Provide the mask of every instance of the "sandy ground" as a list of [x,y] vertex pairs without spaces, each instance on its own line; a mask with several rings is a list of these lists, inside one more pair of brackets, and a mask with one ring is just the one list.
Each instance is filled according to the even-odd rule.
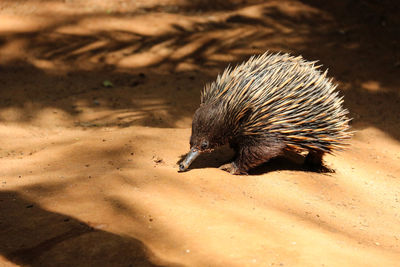
[[[58,1],[42,0],[20,1],[2,0],[0,7],[0,266],[400,266],[400,10],[395,1],[205,1],[90,1],[74,0]],[[233,176],[215,168],[230,158],[229,151],[223,150],[200,158],[187,173],[177,173],[177,164],[189,149],[191,118],[198,105],[200,90],[230,63],[234,64],[266,50],[290,52],[321,63],[337,81],[353,120],[353,129],[357,131],[348,150],[325,158],[325,164],[336,172],[322,174],[304,171],[301,164],[282,159],[273,160],[246,176]]]

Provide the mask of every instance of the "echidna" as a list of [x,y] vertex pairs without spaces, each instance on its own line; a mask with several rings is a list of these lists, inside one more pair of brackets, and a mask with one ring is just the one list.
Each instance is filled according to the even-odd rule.
[[327,71],[321,72],[315,63],[304,60],[301,56],[295,57],[288,54],[273,54],[267,52],[261,55],[251,57],[248,61],[236,66],[233,70],[229,67],[210,84],[206,85],[201,95],[201,104],[194,114],[190,144],[191,149],[186,158],[179,166],[180,171],[185,171],[197,156],[202,152],[211,152],[214,148],[228,143],[235,151],[234,161],[219,167],[233,174],[246,174],[248,170],[265,162],[274,157],[281,155],[287,150],[298,152],[308,151],[305,163],[315,166],[321,166],[323,154],[343,149],[346,145],[346,140],[350,138],[348,112],[342,105],[343,100],[334,89],[338,86],[332,83],[332,79],[326,77]]

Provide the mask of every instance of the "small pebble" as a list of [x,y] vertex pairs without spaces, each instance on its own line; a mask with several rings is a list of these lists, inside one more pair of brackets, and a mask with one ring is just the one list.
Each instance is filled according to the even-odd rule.
[[164,162],[162,158],[157,157],[157,159],[156,157],[153,161],[158,164],[159,163],[163,163]]

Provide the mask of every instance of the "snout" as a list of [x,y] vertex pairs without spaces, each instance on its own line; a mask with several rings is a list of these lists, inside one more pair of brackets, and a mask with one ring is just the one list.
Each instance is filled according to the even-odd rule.
[[192,147],[184,160],[180,163],[179,167],[179,171],[181,172],[186,171],[193,161],[197,158],[200,153],[201,152],[197,149],[193,147]]

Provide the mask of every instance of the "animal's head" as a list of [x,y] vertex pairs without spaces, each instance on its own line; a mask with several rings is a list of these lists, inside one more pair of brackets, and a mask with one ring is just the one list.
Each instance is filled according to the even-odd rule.
[[224,113],[222,109],[222,105],[212,105],[201,105],[196,111],[193,118],[192,127],[192,132],[190,140],[190,147],[193,148],[193,147],[203,152],[209,152],[219,146],[223,145],[227,142],[226,137],[227,126],[224,117]]
[[195,112],[192,124],[192,132],[190,140],[190,145],[191,149],[186,158],[180,165],[180,171],[186,170],[189,166],[200,153],[206,152],[210,152],[216,148],[227,143],[228,142],[229,128],[225,120],[223,108],[223,105],[219,104],[202,104]]

